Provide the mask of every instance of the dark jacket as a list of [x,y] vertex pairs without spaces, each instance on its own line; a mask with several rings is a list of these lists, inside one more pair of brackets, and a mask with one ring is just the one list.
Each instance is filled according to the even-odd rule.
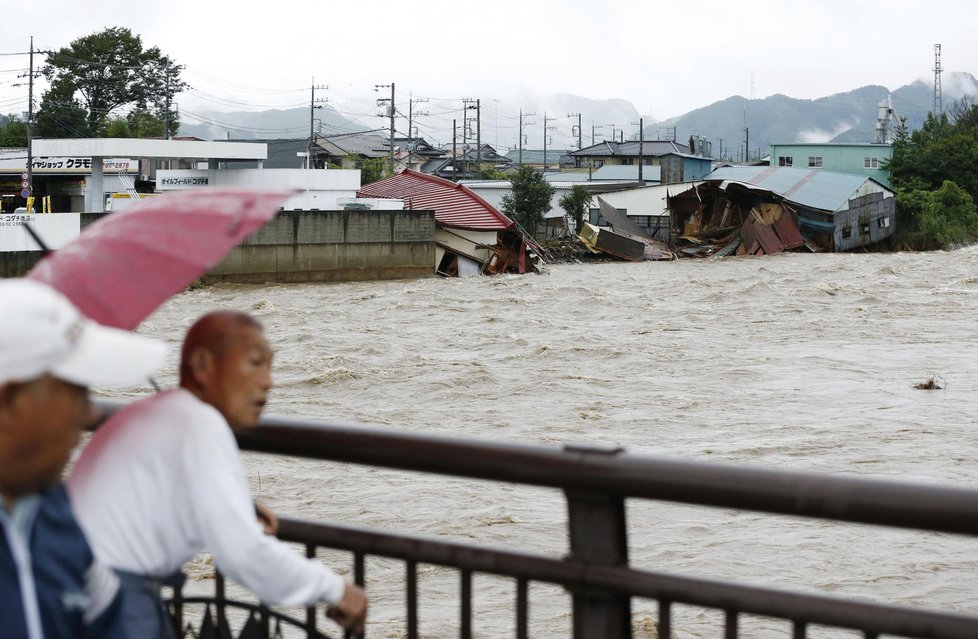
[[[32,605],[26,605],[21,589],[24,578],[34,581],[33,593],[36,597],[44,639],[58,639],[100,637],[115,639],[124,637],[120,618],[121,598],[118,580],[109,568],[94,561],[92,552],[75,518],[63,487],[59,485],[38,493],[30,506],[21,511],[22,530],[17,530],[12,517],[6,510],[0,511],[0,633],[0,639],[30,639],[27,618]],[[25,531],[29,555],[15,552],[17,546],[24,548]],[[18,567],[17,555],[22,554],[23,567]]]

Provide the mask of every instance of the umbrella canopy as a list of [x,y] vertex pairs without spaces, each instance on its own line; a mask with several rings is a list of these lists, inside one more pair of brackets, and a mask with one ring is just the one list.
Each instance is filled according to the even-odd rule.
[[145,200],[121,212],[108,215],[87,227],[76,239],[40,260],[26,277],[48,284],[65,295],[87,316],[101,324],[132,330],[163,302],[215,266],[232,248],[274,216],[293,191],[209,188],[170,193]]

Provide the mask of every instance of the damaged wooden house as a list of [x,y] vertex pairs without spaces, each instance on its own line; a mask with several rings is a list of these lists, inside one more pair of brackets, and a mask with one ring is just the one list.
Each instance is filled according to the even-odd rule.
[[702,183],[668,197],[672,244],[681,256],[712,256],[772,254],[793,250],[840,252],[871,244],[889,237],[895,232],[895,193],[875,179],[864,176],[788,167],[742,166],[720,168],[708,175]]
[[538,272],[542,250],[536,242],[522,234],[513,221],[463,185],[435,176],[411,170],[406,170],[398,174],[361,187],[356,195],[361,198],[402,199],[405,209],[434,211],[436,227],[435,235],[436,249],[435,269],[438,274],[448,276],[467,276],[485,274]]
[[592,253],[603,253],[627,261],[660,260],[670,260],[676,257],[666,244],[653,238],[647,231],[639,226],[625,214],[609,204],[601,196],[596,198],[607,226],[597,226],[586,222],[579,237],[583,245]]

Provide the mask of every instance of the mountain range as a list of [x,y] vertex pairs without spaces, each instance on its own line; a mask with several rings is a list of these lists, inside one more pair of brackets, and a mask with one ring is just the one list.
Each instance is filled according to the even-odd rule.
[[[756,100],[733,96],[679,116],[658,122],[645,119],[645,140],[674,139],[685,144],[691,135],[697,135],[712,142],[713,156],[736,160],[743,159],[745,137],[752,157],[764,156],[771,143],[811,142],[874,142],[879,103],[888,97],[896,115],[905,118],[910,130],[920,127],[933,106],[933,86],[921,79],[893,90],[876,84],[816,99],[799,99],[779,94]],[[569,134],[578,119],[567,114],[581,113],[581,142],[586,148],[593,141],[610,139],[615,128],[615,138],[638,139],[639,112],[630,102],[620,99],[596,100],[571,94],[556,94],[541,98],[524,98],[518,106],[499,101],[494,108],[515,114],[520,109],[535,116],[526,119],[527,148],[537,148],[544,117],[548,118],[550,148],[576,148],[577,138]],[[309,138],[310,109],[300,108],[258,111],[183,113],[180,134],[205,139],[248,139]],[[325,103],[316,113],[316,129],[324,135],[385,128],[388,120],[379,118],[366,124],[352,120]],[[942,77],[942,99],[945,108],[963,97],[978,95],[978,81],[971,73],[946,71]],[[501,153],[516,145],[515,133],[503,140],[491,131],[492,110],[483,106],[483,142],[494,144]],[[435,144],[451,143],[447,140],[427,140]]]

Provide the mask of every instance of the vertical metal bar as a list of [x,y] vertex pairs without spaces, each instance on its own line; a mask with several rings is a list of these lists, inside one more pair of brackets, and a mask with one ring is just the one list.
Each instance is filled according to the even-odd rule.
[[738,635],[738,629],[739,615],[737,611],[733,610],[727,610],[725,613],[725,639],[737,639]]
[[[316,610],[315,606],[306,607],[306,624],[307,637],[311,639],[316,632]],[[306,544],[306,558],[315,558],[316,554],[316,546],[312,544]]]
[[806,639],[807,635],[807,623],[803,621],[797,620],[793,622],[793,639]]
[[[628,549],[624,499],[619,495],[565,488],[568,510],[568,522],[570,542],[569,561],[601,566],[628,567]],[[574,639],[601,637],[605,639],[631,639],[631,601],[629,596],[598,591],[572,590]],[[582,465],[586,465],[589,457],[607,458],[621,452],[621,448],[564,447],[565,452],[578,454]]]
[[462,570],[460,575],[461,579],[461,591],[460,595],[461,599],[461,618],[460,639],[471,639],[472,592],[472,570]]
[[172,596],[173,610],[172,622],[177,637],[183,637],[183,607],[182,586],[178,586],[173,588],[173,598]]
[[[365,588],[365,554],[357,551],[354,555],[354,583],[362,588]],[[366,639],[366,628],[361,633],[356,634],[349,630],[344,631],[344,639],[352,639],[355,637],[358,639]]]
[[659,615],[657,633],[658,637],[671,638],[671,602],[667,600],[659,600],[658,605]]
[[215,584],[216,593],[215,597],[216,601],[216,611],[217,615],[216,624],[219,636],[224,636],[222,633],[224,629],[228,627],[226,616],[226,610],[225,579],[218,570],[216,573]]
[[528,639],[528,580],[520,577],[517,581],[517,627],[516,629],[517,639]]
[[365,555],[361,552],[356,552],[354,559],[354,580],[356,584],[362,588],[365,586]]
[[408,639],[418,639],[417,596],[417,562],[411,560],[406,561],[407,599],[407,629]]
[[266,638],[270,637],[271,632],[269,610],[267,606],[261,605],[259,609],[259,620],[261,628],[262,637]]

